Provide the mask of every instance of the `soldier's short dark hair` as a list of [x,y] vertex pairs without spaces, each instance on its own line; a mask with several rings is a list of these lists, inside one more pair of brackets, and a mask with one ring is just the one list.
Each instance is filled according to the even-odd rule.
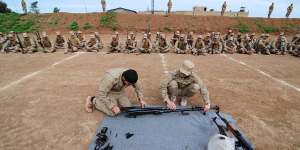
[[124,71],[122,75],[126,81],[132,84],[135,84],[136,83],[138,79],[138,75],[136,71],[132,69],[127,69],[129,70]]

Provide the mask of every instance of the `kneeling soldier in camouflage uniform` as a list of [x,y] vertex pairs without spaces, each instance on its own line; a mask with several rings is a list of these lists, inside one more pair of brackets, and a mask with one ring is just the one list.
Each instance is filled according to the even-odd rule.
[[125,52],[129,54],[130,53],[135,53],[137,50],[137,46],[135,40],[134,42],[134,38],[133,40],[130,36],[128,36],[126,41],[125,44]]
[[121,52],[120,44],[118,39],[116,35],[113,35],[112,38],[112,40],[109,47],[110,50],[107,52],[107,54],[116,52],[119,53]]
[[96,32],[94,33],[97,40],[99,44],[99,48],[102,49],[103,49],[104,45],[101,39],[99,32]]
[[98,41],[99,40],[97,40],[95,35],[90,35],[90,39],[86,44],[86,48],[87,52],[91,52],[94,51],[99,52],[100,50],[100,45]]
[[45,53],[53,53],[54,52],[52,44],[46,32],[43,32],[42,35],[41,43],[42,43],[44,48],[43,51]]
[[60,32],[56,32],[56,38],[54,42],[53,50],[55,53],[57,49],[65,49],[66,48],[65,45],[65,39],[61,34]]
[[37,49],[36,41],[35,43],[32,39],[31,41],[30,37],[26,34],[28,33],[23,33],[23,38],[24,40],[22,45],[23,47],[24,53],[29,53],[27,52],[32,53],[39,51]]
[[276,41],[275,46],[275,50],[274,48],[273,54],[280,55],[278,54],[285,55],[287,52],[287,40],[285,36],[284,37],[284,33],[281,33],[279,37]]
[[17,53],[17,52],[21,51],[19,43],[16,39],[14,35],[11,33],[8,34],[8,38],[7,40],[3,45],[1,52],[4,52],[2,53],[7,52],[5,53],[13,52]]
[[85,38],[82,33],[83,32],[79,31],[76,33],[76,35],[80,42],[80,46],[82,50],[84,48],[86,43]]
[[101,111],[110,116],[114,116],[120,113],[120,106],[123,107],[130,107],[131,103],[127,96],[125,92],[125,88],[131,86],[134,88],[138,98],[139,104],[140,102],[141,107],[144,107],[146,103],[143,101],[143,97],[142,88],[138,81],[138,75],[136,71],[131,69],[116,68],[107,71],[102,79],[101,79],[98,90],[95,96],[92,97],[90,96],[87,98],[85,108],[88,113],[92,112],[94,107],[100,111]]
[[176,109],[176,104],[177,96],[181,97],[180,105],[182,106],[186,106],[188,98],[193,96],[194,95],[199,91],[202,95],[204,102],[204,110],[207,111],[209,110],[210,106],[209,92],[208,92],[207,88],[203,82],[193,71],[194,65],[191,61],[187,60],[185,60],[178,70],[176,70],[167,74],[162,81],[160,87],[163,101],[166,103],[168,108],[172,109]]
[[187,42],[189,49],[192,49],[193,47],[194,41],[193,32],[189,32],[187,36]]
[[196,41],[193,46],[192,53],[194,55],[202,55],[206,56],[206,52],[207,54],[205,43],[204,43],[202,35],[199,35]]
[[146,33],[143,38],[141,43],[141,47],[139,48],[139,52],[142,53],[146,53],[150,54],[152,50],[152,45],[150,40],[148,38]]
[[252,39],[248,36],[247,35],[243,41],[243,47],[244,47],[243,49],[239,49],[239,53],[244,54],[252,55],[255,51],[254,46],[253,40],[250,40]]
[[170,43],[173,48],[179,39],[180,35],[180,31],[176,31],[175,33],[174,31],[173,37],[171,39]]
[[160,34],[160,37],[157,44],[157,51],[161,53],[168,53],[169,51],[169,46],[168,46],[166,38],[164,34]]
[[230,54],[232,54],[236,52],[237,47],[234,41],[232,40],[234,40],[233,37],[229,37],[229,39],[228,40],[224,42],[224,47],[223,52]]
[[214,54],[220,54],[222,50],[222,43],[220,39],[221,38],[217,36],[219,35],[213,35],[213,38],[210,45],[209,49],[209,53]]
[[180,54],[186,54],[187,52],[188,47],[187,43],[184,38],[184,35],[182,34],[177,42],[176,41],[175,48],[175,53]]
[[79,39],[78,39],[73,31],[70,31],[70,37],[68,39],[68,43],[67,41],[68,47],[68,49],[66,49],[65,54],[67,54],[69,52],[74,53],[72,52],[77,52],[80,48],[81,50],[80,41]]

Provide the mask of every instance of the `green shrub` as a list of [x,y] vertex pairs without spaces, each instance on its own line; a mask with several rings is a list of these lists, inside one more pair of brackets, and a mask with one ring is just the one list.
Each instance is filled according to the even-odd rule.
[[39,27],[38,23],[35,18],[31,18],[21,19],[21,15],[20,15],[16,13],[8,13],[6,14],[0,14],[0,32],[4,32],[6,33],[11,31],[20,32],[32,32],[37,31]]
[[266,25],[262,23],[256,23],[256,25],[259,31],[260,29],[261,32],[268,33],[274,33],[279,31],[278,28],[274,27],[275,26]]
[[249,28],[250,27],[245,24],[241,23],[238,24],[231,27],[237,30],[242,33],[247,33],[251,32],[251,29]]
[[79,26],[77,22],[75,21],[71,22],[69,25],[69,29],[73,31],[78,31],[79,30]]
[[110,13],[105,13],[102,17],[101,15],[100,21],[100,25],[104,27],[111,28],[113,30],[117,30],[118,28],[118,23],[116,17],[116,13],[114,12],[108,12]]
[[55,18],[51,20],[47,23],[51,26],[55,26],[59,24],[60,20],[59,18]]
[[89,22],[88,22],[84,24],[83,27],[84,30],[87,30],[93,27]]
[[289,31],[296,31],[300,29],[300,25],[291,24],[287,24],[282,27],[280,28],[286,32]]

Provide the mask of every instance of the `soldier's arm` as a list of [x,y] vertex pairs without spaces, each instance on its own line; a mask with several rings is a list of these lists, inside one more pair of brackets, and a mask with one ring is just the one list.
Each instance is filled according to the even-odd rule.
[[166,74],[168,75],[164,75],[162,80],[161,81],[160,85],[160,89],[162,97],[163,102],[169,101],[168,92],[168,84],[172,81],[172,77],[170,73]]
[[106,74],[104,78],[100,81],[99,87],[96,94],[96,98],[103,102],[109,109],[111,109],[115,106],[114,105],[112,102],[107,96],[109,92],[112,88],[113,86],[114,80],[110,75]]
[[200,86],[200,92],[203,98],[205,104],[210,104],[209,92],[206,86],[203,82],[197,75],[193,75],[196,83]]
[[137,83],[133,85],[134,88],[137,95],[139,101],[142,101],[143,99],[143,90],[141,85],[138,81]]

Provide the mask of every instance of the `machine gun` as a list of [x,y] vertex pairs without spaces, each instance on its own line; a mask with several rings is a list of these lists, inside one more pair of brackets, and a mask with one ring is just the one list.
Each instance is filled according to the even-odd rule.
[[15,33],[19,44],[21,49],[22,54],[26,53],[25,52],[22,42],[18,34],[16,33]]
[[[203,111],[204,109],[204,107],[189,107],[179,108],[174,110],[168,109],[170,108],[160,107],[148,107],[144,108],[136,107],[124,107],[120,109],[127,114],[125,115],[130,118],[136,118],[137,116],[153,114],[151,115],[160,115],[164,113],[168,113],[179,112],[183,115],[188,115],[189,113],[187,112],[192,111]],[[218,106],[214,106],[209,109],[213,110],[217,110],[218,108]],[[204,111],[203,114],[205,115]]]
[[213,118],[214,123],[216,124],[220,132],[220,134],[227,136],[225,131],[223,127],[218,124],[217,125],[216,118],[218,117],[224,122],[226,126],[226,130],[231,132],[233,136],[237,139],[237,143],[236,143],[238,147],[241,147],[246,150],[254,150],[253,146],[251,145],[249,141],[246,140],[240,132],[236,129],[223,117],[219,114],[219,107],[217,107],[216,112],[217,117]]

